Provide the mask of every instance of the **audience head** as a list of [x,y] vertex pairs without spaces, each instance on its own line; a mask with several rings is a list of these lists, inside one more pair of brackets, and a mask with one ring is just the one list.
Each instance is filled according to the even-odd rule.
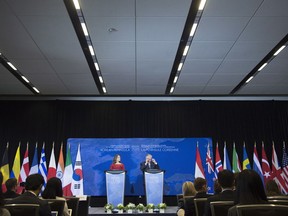
[[228,170],[223,170],[218,173],[218,182],[222,188],[223,189],[227,188],[231,188],[231,190],[234,186],[235,180],[233,172],[232,172]]
[[2,194],[2,190],[3,176],[1,171],[0,173],[0,186],[1,184],[0,189],[0,205],[1,207],[4,203],[4,202]]
[[46,199],[55,199],[57,195],[57,197],[63,197],[62,184],[61,180],[59,178],[56,177],[50,178],[47,182],[45,189],[42,194],[42,197]]
[[120,162],[121,158],[119,154],[116,154],[113,159],[113,163],[115,163]]
[[196,192],[195,188],[192,182],[191,181],[187,181],[183,183],[182,188],[182,192],[184,197],[187,196],[195,196]]
[[194,187],[197,192],[207,192],[207,183],[205,179],[200,177],[199,177],[195,179],[194,182]]
[[269,196],[273,196],[282,195],[280,190],[277,184],[274,180],[268,180],[266,183],[265,187],[266,191],[266,195]]
[[256,171],[248,169],[246,169],[239,173],[237,180],[236,191],[236,197],[235,204],[260,204],[265,202],[266,201],[267,203],[267,199],[264,188],[263,183],[259,175]]
[[16,191],[17,185],[17,179],[15,178],[12,178],[8,179],[5,183],[5,184],[7,191]]
[[35,192],[37,196],[40,192],[41,188],[44,183],[44,179],[42,175],[40,174],[31,174],[33,175],[29,175],[26,179],[25,189],[29,191],[29,190]]
[[214,186],[213,184],[214,190],[214,195],[221,193],[222,189],[218,181],[218,180],[217,178],[214,182]]

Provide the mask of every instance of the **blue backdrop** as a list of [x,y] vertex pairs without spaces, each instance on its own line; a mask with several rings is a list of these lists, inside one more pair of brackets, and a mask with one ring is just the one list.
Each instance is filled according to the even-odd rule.
[[144,195],[144,190],[143,175],[140,169],[140,163],[145,160],[146,153],[150,153],[156,159],[161,169],[165,170],[164,181],[164,195],[175,195],[181,193],[182,185],[183,181],[193,181],[194,177],[196,150],[197,142],[198,144],[203,166],[206,169],[205,163],[206,159],[207,145],[209,144],[212,152],[212,142],[211,138],[112,138],[105,138],[101,139],[93,138],[70,138],[67,143],[71,145],[71,153],[73,168],[76,157],[78,143],[81,147],[81,154],[84,184],[84,194],[96,196],[106,196],[106,190],[105,175],[104,171],[109,169],[115,154],[120,154],[122,162],[127,170],[125,188],[125,195]]

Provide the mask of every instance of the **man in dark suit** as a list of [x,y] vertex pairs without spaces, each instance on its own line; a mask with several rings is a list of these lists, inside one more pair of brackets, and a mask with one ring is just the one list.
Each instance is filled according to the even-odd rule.
[[146,171],[150,169],[160,169],[159,165],[158,164],[154,158],[153,159],[151,154],[147,154],[146,156],[146,160],[140,163],[140,168],[142,172]]
[[13,199],[8,201],[7,204],[37,204],[40,206],[39,209],[39,216],[51,216],[51,210],[49,205],[47,201],[40,199],[38,196],[44,183],[44,179],[42,175],[38,174],[33,174],[29,176],[28,176],[26,180],[25,188],[26,192],[19,196]]
[[194,180],[194,186],[197,193],[196,194],[194,197],[188,197],[183,199],[184,201],[184,212],[185,216],[195,216],[196,214],[195,206],[194,201],[195,198],[207,198],[211,196],[212,195],[207,194],[207,181],[203,178],[199,177]]
[[15,178],[12,178],[8,179],[5,183],[5,185],[7,190],[4,194],[3,192],[3,197],[6,199],[18,197],[19,195],[20,194],[16,193],[17,185],[17,179]]
[[234,201],[235,192],[234,191],[235,180],[234,175],[231,171],[227,170],[223,170],[218,173],[218,181],[222,189],[222,192],[216,195],[212,196],[208,198],[205,207],[205,216],[211,216],[211,210],[210,203],[216,201]]

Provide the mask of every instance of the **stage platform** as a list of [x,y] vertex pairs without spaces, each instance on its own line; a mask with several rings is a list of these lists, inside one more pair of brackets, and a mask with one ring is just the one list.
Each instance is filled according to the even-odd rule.
[[134,216],[136,215],[139,216],[150,216],[154,215],[165,216],[175,216],[178,208],[177,206],[168,206],[166,210],[165,208],[165,213],[157,213],[159,212],[150,213],[146,212],[142,213],[137,213],[135,210],[132,214],[125,212],[120,214],[116,213],[108,214],[104,211],[104,207],[90,207],[89,210],[89,216],[99,216],[116,215]]

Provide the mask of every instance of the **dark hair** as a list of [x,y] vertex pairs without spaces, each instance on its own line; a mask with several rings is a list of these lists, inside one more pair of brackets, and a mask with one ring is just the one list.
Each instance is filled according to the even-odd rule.
[[200,177],[199,177],[195,179],[194,182],[194,186],[197,192],[199,191],[203,191],[204,188],[203,187],[207,185],[207,183],[205,179]]
[[117,157],[121,155],[117,154],[115,155],[114,156],[114,157],[112,161],[112,163],[116,163],[117,161]]
[[259,175],[256,171],[247,169],[239,173],[237,180],[236,191],[235,204],[259,204],[267,202],[267,199],[264,188],[263,183]]
[[25,189],[27,190],[31,190],[34,191],[38,189],[40,189],[40,188],[44,183],[44,179],[42,175],[40,174],[33,174],[29,175],[26,179]]
[[218,180],[217,178],[214,182],[213,186],[214,190],[214,195],[221,193],[222,189],[218,181]]
[[4,200],[2,190],[3,176],[2,172],[0,172],[0,186],[1,184],[0,189],[0,209],[4,204]]
[[46,199],[55,199],[57,195],[57,197],[63,197],[62,184],[61,180],[59,178],[56,177],[50,178],[47,182],[45,189],[42,194],[42,197]]
[[266,193],[267,196],[273,196],[282,195],[281,191],[280,191],[278,186],[276,182],[273,180],[268,180],[265,185]]
[[14,189],[17,185],[17,179],[15,178],[12,178],[8,179],[5,183],[5,185],[8,191],[10,191]]
[[218,173],[218,181],[221,187],[224,188],[232,188],[234,185],[235,180],[233,172],[232,172],[228,170],[223,170]]

